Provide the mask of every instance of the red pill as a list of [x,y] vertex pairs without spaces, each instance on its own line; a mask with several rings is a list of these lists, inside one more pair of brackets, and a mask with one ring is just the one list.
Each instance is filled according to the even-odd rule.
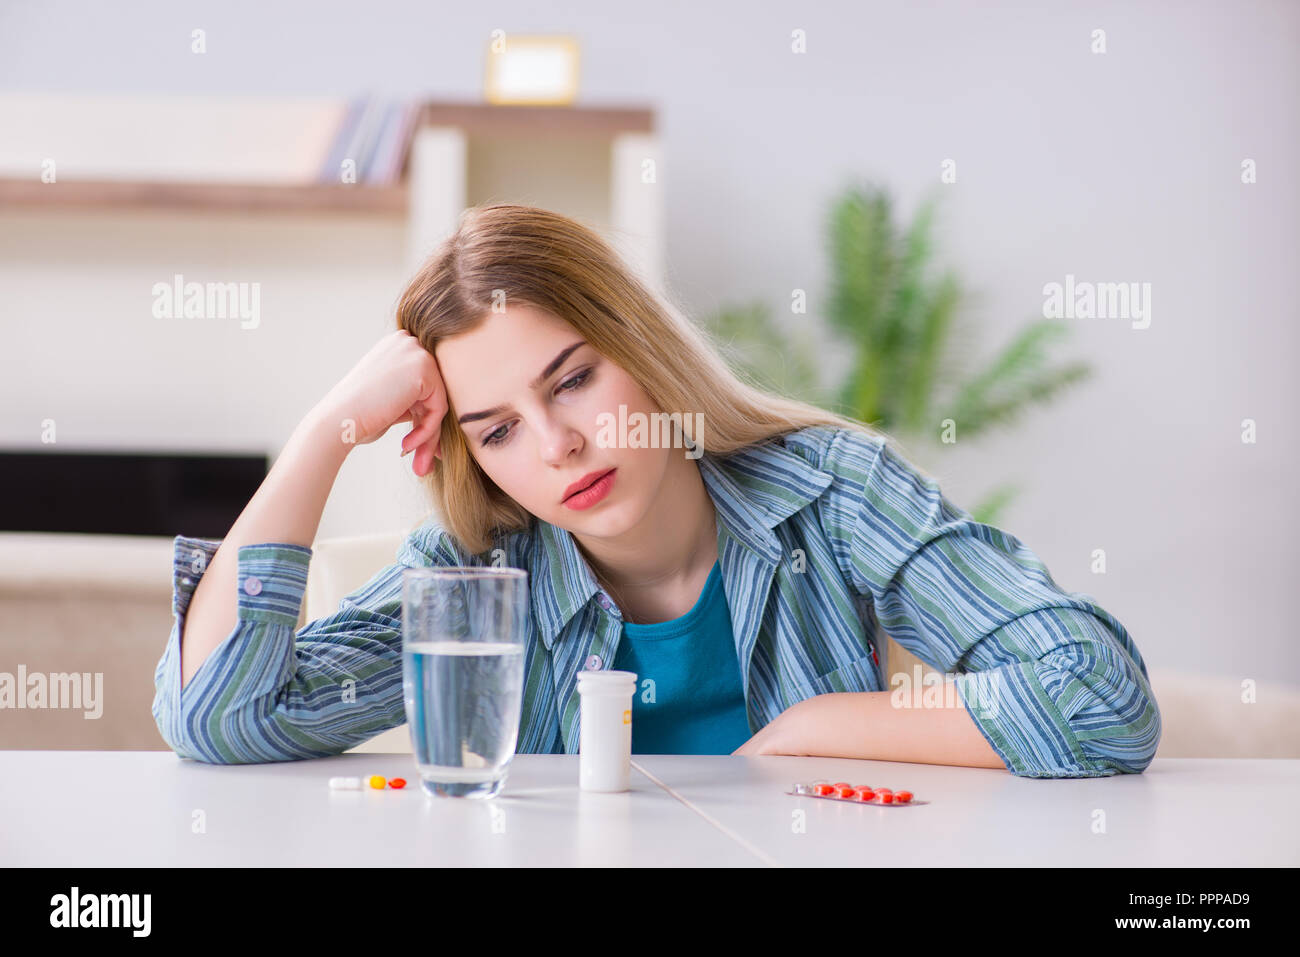
[[845,786],[837,788],[838,797],[843,799],[852,798],[855,793],[855,789],[849,786]]
[[887,788],[880,787],[874,789],[878,794],[883,793],[892,793],[891,789]]
[[835,789],[835,785],[822,783],[815,785],[814,790],[815,793],[820,796],[825,796],[831,794]]
[[848,783],[844,782],[836,782],[834,785],[835,788],[847,788],[852,786]]
[[910,791],[902,790],[895,795],[896,800],[901,803],[906,803],[912,800],[913,795]]
[[875,798],[875,792],[868,788],[862,788],[857,790],[857,800],[864,802],[869,802]]
[[404,788],[406,781],[401,778],[392,778],[388,783],[391,788],[399,789]]
[[893,803],[894,797],[892,793],[886,792],[876,792],[882,804]]

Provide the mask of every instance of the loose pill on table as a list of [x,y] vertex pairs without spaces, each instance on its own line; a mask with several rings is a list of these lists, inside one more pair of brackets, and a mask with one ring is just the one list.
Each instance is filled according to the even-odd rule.
[[387,780],[384,777],[377,775],[373,775],[368,778],[369,786],[374,789],[384,789]]
[[392,788],[400,789],[405,787],[406,781],[401,778],[394,778],[389,781],[389,786]]
[[349,789],[353,790],[362,788],[362,783],[360,778],[354,777],[330,777],[328,786],[332,789]]

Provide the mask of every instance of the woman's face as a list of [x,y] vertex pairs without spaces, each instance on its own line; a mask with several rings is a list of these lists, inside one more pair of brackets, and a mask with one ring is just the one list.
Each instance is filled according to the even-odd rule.
[[[630,375],[590,347],[568,323],[543,310],[521,304],[490,315],[476,329],[438,342],[434,353],[459,425],[475,460],[497,486],[536,517],[557,526],[594,537],[614,537],[633,527],[646,516],[667,469],[672,448],[629,447],[618,425],[620,405],[625,406],[627,419],[635,422],[634,412],[650,415],[661,410]],[[604,497],[591,503],[591,496],[565,501],[570,488],[588,476],[616,469]],[[614,427],[603,426],[602,412],[613,416]]]

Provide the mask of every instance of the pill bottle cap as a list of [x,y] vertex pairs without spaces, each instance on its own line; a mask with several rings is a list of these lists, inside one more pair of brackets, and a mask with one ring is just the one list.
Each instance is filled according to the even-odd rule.
[[580,694],[615,695],[627,695],[635,692],[637,674],[635,672],[616,670],[590,670],[579,672],[577,678],[577,690]]

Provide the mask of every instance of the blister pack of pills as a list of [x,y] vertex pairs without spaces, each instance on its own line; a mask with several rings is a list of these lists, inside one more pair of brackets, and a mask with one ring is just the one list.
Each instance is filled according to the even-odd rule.
[[861,785],[851,785],[846,782],[831,782],[819,780],[809,783],[795,783],[791,790],[783,793],[797,796],[820,798],[855,804],[885,807],[906,807],[927,804],[931,802],[916,799],[911,791]]

